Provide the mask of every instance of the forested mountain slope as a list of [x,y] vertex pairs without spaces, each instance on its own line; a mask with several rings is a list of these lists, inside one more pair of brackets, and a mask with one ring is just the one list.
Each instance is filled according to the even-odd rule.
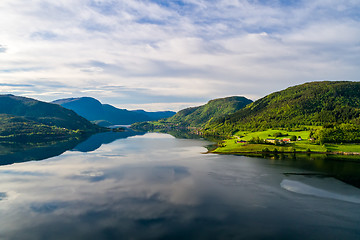
[[178,124],[184,126],[198,127],[202,126],[206,124],[210,121],[214,120],[220,117],[226,116],[240,109],[253,102],[245,97],[233,96],[231,97],[222,98],[211,100],[207,104],[200,106],[187,108],[180,111],[176,114],[170,118],[166,119],[166,122]]
[[194,127],[199,128],[204,126],[210,122],[220,117],[226,116],[229,114],[233,113],[251,103],[252,101],[244,97],[234,96],[233,97],[229,97],[210,100],[207,104],[200,106],[196,107],[192,107],[181,110],[172,117],[155,122],[144,122],[136,123],[131,126],[133,129],[144,130],[164,129],[173,128],[181,128]]
[[11,95],[0,95],[0,114],[10,115],[20,117],[24,119],[32,122],[49,126],[54,126],[71,130],[80,130],[88,132],[97,131],[101,128],[91,123],[87,120],[85,118],[81,117],[74,112],[70,110],[64,108],[58,105],[39,101],[34,99],[22,97]]
[[216,120],[209,124],[205,128],[204,132],[230,133],[241,129],[254,130],[274,128],[295,128],[301,126],[325,126],[343,124],[360,124],[360,82],[338,81],[324,81],[322,82],[312,82],[290,87],[284,90],[270,94],[256,101],[244,108],[234,113]]

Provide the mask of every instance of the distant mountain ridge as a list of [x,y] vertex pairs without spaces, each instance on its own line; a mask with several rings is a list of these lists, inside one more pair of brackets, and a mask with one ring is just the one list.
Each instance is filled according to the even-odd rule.
[[61,99],[53,101],[53,103],[58,104],[68,109],[72,110],[81,116],[91,121],[96,122],[105,126],[114,125],[128,125],[136,122],[151,121],[158,120],[162,118],[166,118],[171,116],[176,113],[171,111],[147,112],[143,110],[138,110],[132,111],[124,109],[120,109],[108,104],[103,104],[95,98],[89,97],[81,97],[79,98],[75,98]]
[[132,110],[132,112],[136,112],[142,114],[143,114],[149,117],[153,120],[158,120],[171,117],[175,115],[177,113],[173,111],[165,111],[149,112],[142,110]]

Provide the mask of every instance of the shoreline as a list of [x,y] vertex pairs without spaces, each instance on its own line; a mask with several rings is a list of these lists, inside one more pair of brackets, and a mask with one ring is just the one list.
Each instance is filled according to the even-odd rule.
[[244,151],[226,152],[219,152],[209,151],[205,153],[224,154],[271,154],[275,155],[282,154],[297,154],[295,153],[302,154],[317,154],[336,155],[344,155],[348,156],[359,155],[360,157],[360,152],[318,152],[310,151],[312,152],[294,151],[280,151],[276,152],[270,151],[265,152],[261,151]]

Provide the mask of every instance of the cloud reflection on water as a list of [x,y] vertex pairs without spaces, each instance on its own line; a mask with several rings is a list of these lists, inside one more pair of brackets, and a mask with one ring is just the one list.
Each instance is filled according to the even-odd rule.
[[7,193],[5,192],[0,192],[0,201],[6,198],[7,198]]
[[[354,229],[351,225],[359,219],[359,210],[347,211],[352,207],[351,203],[336,203],[315,199],[294,198],[292,194],[279,187],[284,171],[282,166],[276,168],[263,159],[251,159],[243,157],[200,154],[207,143],[201,140],[188,140],[176,139],[163,134],[150,134],[150,136],[133,137],[109,143],[92,152],[81,152],[69,151],[60,156],[43,161],[29,162],[0,167],[0,189],[7,201],[0,201],[0,238],[7,239],[122,239],[130,237],[134,239],[207,239],[211,238],[226,239],[235,237],[242,238],[259,238],[276,234],[284,239],[296,235],[300,239],[306,237],[303,227],[321,222],[315,237],[326,237],[332,235],[327,226],[343,216],[351,220],[339,224],[343,229]],[[312,210],[316,208],[327,213],[322,215],[314,215]],[[355,236],[360,231],[352,230]]]

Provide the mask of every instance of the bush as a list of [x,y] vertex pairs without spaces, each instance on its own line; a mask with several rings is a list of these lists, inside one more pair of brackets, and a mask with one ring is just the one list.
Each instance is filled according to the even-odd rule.
[[288,134],[284,134],[280,132],[275,132],[273,135],[273,137],[277,138],[278,137],[288,136]]
[[258,137],[254,137],[252,138],[248,141],[248,142],[252,144],[264,144],[265,142],[265,140],[261,139]]
[[294,135],[290,136],[290,138],[291,141],[296,141],[297,139],[298,138]]
[[270,152],[270,150],[266,147],[262,149],[262,152]]

